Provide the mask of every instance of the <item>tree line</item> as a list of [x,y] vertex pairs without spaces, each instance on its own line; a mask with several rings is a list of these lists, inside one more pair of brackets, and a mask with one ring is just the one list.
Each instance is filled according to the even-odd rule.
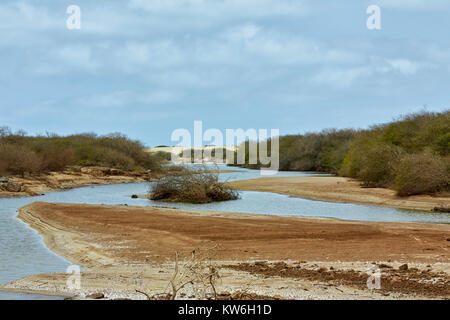
[[[320,132],[294,135],[288,135],[280,137],[280,170],[289,171],[312,171],[333,173],[342,176],[358,179],[364,187],[382,187],[391,188],[397,191],[398,195],[403,196],[418,194],[427,194],[446,193],[450,191],[450,109],[441,113],[431,112],[421,112],[400,117],[396,120],[386,124],[376,125],[364,130],[346,129],[342,130],[328,129]],[[255,168],[259,166],[247,164],[243,166]]]
[[9,127],[0,127],[0,175],[21,175],[63,170],[69,165],[88,166],[101,166],[133,171],[153,169],[154,170],[159,168],[163,160],[156,155],[145,152],[142,143],[131,139],[120,133],[115,133],[101,136],[91,133],[62,136],[52,134],[29,136],[23,131],[12,132]]

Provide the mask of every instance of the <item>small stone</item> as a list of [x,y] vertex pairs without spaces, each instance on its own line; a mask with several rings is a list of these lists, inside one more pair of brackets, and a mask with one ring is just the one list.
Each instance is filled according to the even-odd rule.
[[276,300],[283,300],[283,297],[279,295],[275,295],[272,297]]
[[138,195],[134,194],[130,197],[134,199],[138,198]]
[[400,270],[404,271],[408,270],[408,264],[404,264],[400,266],[399,269]]
[[86,298],[91,299],[100,299],[104,298],[104,294],[102,293],[96,293],[88,295],[87,294]]

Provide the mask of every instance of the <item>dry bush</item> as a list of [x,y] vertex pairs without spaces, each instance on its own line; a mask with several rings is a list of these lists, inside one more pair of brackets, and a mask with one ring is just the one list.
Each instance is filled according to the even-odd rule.
[[177,202],[200,203],[206,203],[218,201],[234,200],[239,198],[239,193],[218,180],[218,174],[207,172],[191,171],[186,169],[182,171],[182,175],[171,175],[161,178],[150,186],[150,200],[163,200]]
[[77,159],[77,164],[81,165],[90,166],[102,166],[116,168],[126,170],[132,170],[136,165],[134,160],[126,155],[116,150],[101,146],[83,146],[77,150],[75,154]]
[[69,148],[57,145],[49,145],[39,154],[42,159],[42,170],[53,171],[61,171],[65,169],[69,164],[73,163],[74,155],[73,150],[69,149]]
[[448,170],[448,159],[440,158],[431,154],[410,154],[412,155],[407,155],[402,158],[396,170],[395,182],[393,186],[399,196],[406,196],[418,194],[432,194],[443,191],[448,190],[450,186],[450,176]]
[[148,290],[150,284],[148,276],[145,273],[145,268],[136,268],[135,292],[145,295],[148,300],[175,300],[179,295],[183,296],[187,293],[197,299],[217,299],[218,295],[216,287],[221,278],[219,272],[219,268],[214,264],[213,260],[220,249],[220,245],[215,245],[210,248],[197,248],[191,252],[191,256],[180,261],[180,256],[178,252],[175,252],[174,271],[164,291],[157,294],[153,294]]
[[187,287],[191,289],[194,296],[198,299],[203,299],[212,298],[217,299],[217,294],[216,287],[217,283],[220,278],[219,271],[212,261],[219,248],[217,245],[213,247],[205,250],[197,249],[193,251],[190,258],[180,262],[178,252],[176,253],[175,262],[174,273],[168,285],[171,291],[168,296],[171,300],[175,300],[179,292],[183,289]]
[[19,174],[23,176],[27,173],[32,173],[36,172],[40,170],[42,166],[42,159],[38,155],[28,148],[24,146],[20,145],[4,144],[0,144],[0,171],[9,174]]
[[[28,153],[32,162],[27,171],[63,171],[66,166],[80,165],[83,166],[105,166],[130,171],[136,168],[155,171],[159,170],[163,161],[161,157],[145,152],[144,146],[138,141],[132,140],[121,134],[112,134],[104,136],[98,136],[92,133],[72,135],[68,136],[59,136],[55,134],[51,134],[35,136],[27,136],[22,130],[14,133],[7,127],[0,127],[0,145],[7,145],[8,150],[6,155],[1,155],[0,164],[0,171],[15,174],[20,173],[24,170],[14,166],[11,160],[19,154]],[[41,162],[37,168],[36,165],[40,160]]]

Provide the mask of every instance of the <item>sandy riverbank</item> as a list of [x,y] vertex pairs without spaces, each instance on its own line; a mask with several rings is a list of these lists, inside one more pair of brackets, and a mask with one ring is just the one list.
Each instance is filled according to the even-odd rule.
[[[19,217],[41,233],[47,246],[52,250],[71,261],[84,267],[81,291],[69,290],[66,285],[67,274],[34,275],[5,285],[2,290],[24,290],[30,292],[45,292],[62,295],[77,295],[81,297],[94,292],[102,292],[108,298],[146,298],[135,290],[136,286],[143,287],[149,295],[156,296],[166,292],[173,270],[175,252],[180,252],[181,257],[190,257],[193,250],[200,251],[218,245],[212,260],[222,277],[217,291],[252,293],[253,297],[266,296],[299,299],[367,299],[450,298],[450,226],[438,224],[362,222],[327,219],[296,218],[215,212],[185,211],[167,208],[34,203],[20,209]],[[382,276],[381,290],[370,291],[366,286],[367,270],[374,263],[381,268]],[[410,267],[406,270],[398,269],[404,262]],[[185,291],[186,298],[193,292]]]
[[[56,191],[61,191],[84,186],[129,183],[143,182],[155,179],[158,179],[167,174],[177,174],[177,171],[173,172],[161,172],[155,173],[133,172],[110,168],[102,167],[71,167],[62,172],[51,172],[43,174],[21,177],[18,176],[8,177],[8,180],[19,190],[7,190],[5,185],[0,184],[0,198],[6,198],[34,196]],[[203,170],[206,172],[215,173],[236,172],[236,170],[218,170]]]
[[432,211],[436,208],[448,208],[450,211],[450,197],[422,195],[403,197],[399,197],[395,195],[395,191],[383,188],[362,188],[359,182],[347,178],[339,177],[324,177],[317,176],[313,177],[267,177],[255,179],[230,182],[229,185],[236,189],[241,190],[272,192],[298,197],[324,201],[352,203],[375,205],[393,207],[414,210]]
[[71,167],[62,172],[51,172],[43,174],[21,177],[17,176],[7,177],[18,190],[7,190],[5,184],[5,189],[0,188],[0,198],[21,197],[40,195],[50,192],[67,190],[73,188],[94,185],[101,185],[127,183],[142,182],[147,181],[150,177],[149,173],[130,172],[116,169],[101,167]]

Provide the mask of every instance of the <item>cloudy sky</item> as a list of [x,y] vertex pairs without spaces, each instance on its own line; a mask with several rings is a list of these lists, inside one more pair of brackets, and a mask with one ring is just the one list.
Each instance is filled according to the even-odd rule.
[[[175,128],[193,129],[193,120],[203,120],[203,128],[257,128],[279,128],[282,134],[315,131],[327,128],[366,127],[371,124],[389,121],[403,114],[422,110],[441,111],[450,108],[450,42],[450,2],[446,0],[350,0],[344,1],[304,0],[54,0],[1,0],[0,5],[0,125],[26,130],[29,134],[52,132],[63,134],[94,131],[101,134],[118,131],[143,141],[148,145],[171,144],[170,135]],[[367,30],[367,7],[373,4],[381,7],[381,30]],[[68,5],[78,5],[81,9],[81,30],[69,30],[66,26]]]

